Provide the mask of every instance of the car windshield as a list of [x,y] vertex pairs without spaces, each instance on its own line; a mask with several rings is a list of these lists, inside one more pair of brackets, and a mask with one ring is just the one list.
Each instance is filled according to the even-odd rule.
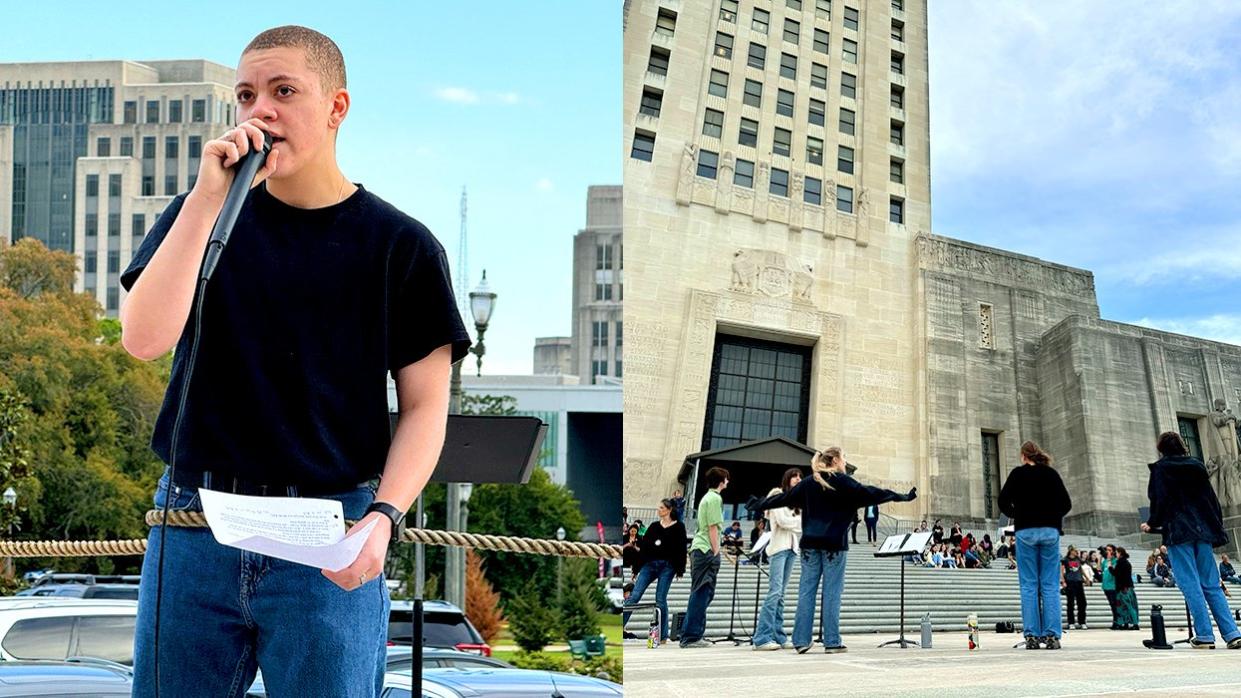
[[[453,647],[459,644],[474,644],[482,641],[473,632],[462,614],[458,613],[444,613],[424,612],[424,632],[425,644],[440,647]],[[389,632],[389,640],[396,642],[411,642],[413,638],[412,631],[412,611],[393,610],[390,617]]]

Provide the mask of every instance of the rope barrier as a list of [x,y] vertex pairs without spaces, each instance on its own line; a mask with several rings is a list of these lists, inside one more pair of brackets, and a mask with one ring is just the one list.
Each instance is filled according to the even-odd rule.
[[[415,528],[407,528],[401,542],[443,546],[452,546],[497,551],[566,557],[605,558],[621,558],[621,546],[577,541],[566,541]],[[115,541],[0,541],[0,557],[26,558],[31,557],[58,557],[143,555],[147,547],[145,538]],[[206,520],[201,512],[183,511],[168,511],[168,525],[175,527],[207,528]],[[162,512],[153,510],[146,513],[145,520],[148,526],[160,525]]]

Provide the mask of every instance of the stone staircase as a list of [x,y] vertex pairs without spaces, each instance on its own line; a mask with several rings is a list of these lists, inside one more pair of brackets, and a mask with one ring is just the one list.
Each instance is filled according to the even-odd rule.
[[[1021,623],[1020,600],[1017,571],[1004,569],[1005,562],[998,561],[993,569],[934,569],[905,564],[905,631],[908,638],[917,640],[921,618],[928,612],[935,631],[965,631],[969,613],[977,613],[980,629],[993,632],[996,622],[1012,621],[1020,634]],[[872,546],[864,544],[850,548],[847,560],[841,615],[841,633],[879,633],[897,637],[900,620],[900,558],[874,558]],[[1170,637],[1181,638],[1186,627],[1184,600],[1179,590],[1141,583],[1136,590],[1144,634],[1152,604],[1162,604]],[[749,564],[737,567],[736,614],[732,621],[735,634],[747,636],[753,631],[756,582],[760,606],[767,590],[767,578]],[[734,585],[734,565],[726,558],[721,566],[715,597],[707,613],[707,638],[718,638],[728,635]],[[1086,586],[1087,624],[1092,628],[1109,628],[1111,621],[1110,610],[1100,585]],[[796,562],[785,596],[785,630],[791,632],[796,609],[800,564]],[[689,593],[689,572],[681,579],[674,581],[669,594],[669,609],[672,614],[685,610]],[[650,610],[636,611],[626,629],[642,636],[651,617]],[[1230,585],[1230,605],[1234,612],[1241,608],[1241,586]],[[653,584],[641,601],[654,602]],[[1131,558],[1139,568],[1142,564],[1135,555]]]

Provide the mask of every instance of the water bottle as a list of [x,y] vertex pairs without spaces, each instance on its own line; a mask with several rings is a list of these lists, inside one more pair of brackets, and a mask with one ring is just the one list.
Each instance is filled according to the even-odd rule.
[[652,620],[648,629],[648,634],[647,649],[657,649],[660,645],[660,613],[659,609],[655,609]]
[[921,642],[920,644],[923,649],[928,649],[932,647],[932,626],[929,612],[923,616],[921,623]]
[[976,613],[972,613],[967,617],[968,637],[968,650],[974,650],[979,648],[978,622]]
[[1150,618],[1150,625],[1152,632],[1152,639],[1143,640],[1143,645],[1150,649],[1173,649],[1173,646],[1167,642],[1165,625],[1161,605],[1156,604],[1152,606]]

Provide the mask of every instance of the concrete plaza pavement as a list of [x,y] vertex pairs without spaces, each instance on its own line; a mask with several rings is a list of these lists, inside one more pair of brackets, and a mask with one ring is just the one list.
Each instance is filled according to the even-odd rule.
[[[969,651],[965,632],[936,632],[932,649],[876,647],[880,643],[894,638],[880,634],[850,635],[843,637],[848,653],[827,655],[818,644],[804,656],[790,650],[755,652],[747,645],[718,644],[710,648],[682,649],[671,643],[652,651],[642,641],[625,642],[625,695],[629,698],[654,698],[742,696],[933,696],[937,698],[1014,696],[1199,695],[1241,695],[1241,651],[1227,650],[1217,636],[1216,650],[1194,650],[1183,644],[1170,651],[1145,650],[1140,641],[1150,637],[1149,631],[1112,631],[1104,629],[1066,632],[1061,651],[1012,649],[1021,635],[981,632],[980,649]],[[1184,631],[1169,629],[1170,640],[1184,638]]]

